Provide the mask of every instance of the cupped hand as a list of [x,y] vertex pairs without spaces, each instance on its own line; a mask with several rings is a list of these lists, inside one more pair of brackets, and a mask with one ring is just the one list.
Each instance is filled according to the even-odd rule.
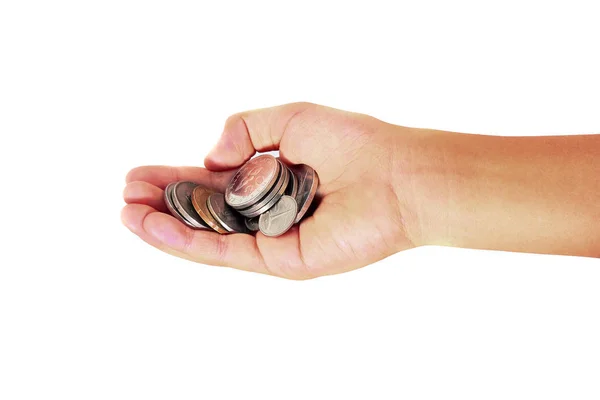
[[[395,184],[397,148],[390,125],[371,117],[306,103],[294,103],[286,105],[236,114],[228,119],[219,142],[205,159],[206,168],[154,166],[137,167],[128,173],[124,197],[127,204],[121,213],[124,224],[146,242],[170,254],[205,264],[225,266],[293,279],[304,279],[349,271],[375,262],[413,245],[405,218],[407,213]],[[190,229],[169,214],[163,200],[163,189],[172,181],[189,180],[223,192],[235,170],[256,153],[279,149],[281,159],[291,164],[307,164],[315,169],[321,181],[317,195],[318,205],[312,215],[305,218],[284,235],[274,238],[268,237],[259,232],[254,236],[243,234],[221,235],[217,233]]]

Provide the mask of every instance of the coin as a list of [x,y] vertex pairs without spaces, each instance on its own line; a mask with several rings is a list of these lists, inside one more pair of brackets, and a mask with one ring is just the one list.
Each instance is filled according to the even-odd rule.
[[192,203],[194,208],[199,215],[204,221],[209,226],[214,230],[218,232],[223,234],[228,232],[225,228],[221,226],[217,220],[213,217],[208,208],[207,201],[210,195],[214,193],[214,192],[202,186],[198,186],[193,190],[192,197]]
[[270,155],[261,155],[249,161],[237,171],[223,194],[194,183],[185,181],[170,183],[164,190],[164,201],[170,213],[186,225],[196,229],[212,229],[222,234],[233,232],[248,233],[260,230],[264,235],[273,237],[282,235],[305,216],[314,200],[319,183],[319,179],[316,173],[310,166],[304,165],[287,166],[283,161]]
[[290,179],[289,180],[288,185],[285,190],[285,194],[295,198],[297,191],[298,184],[297,179],[293,173],[291,173],[291,171],[285,162],[281,161],[280,157],[275,158],[282,163],[281,164],[288,170],[288,171],[290,175]]
[[281,175],[271,192],[270,192],[262,199],[260,201],[249,208],[242,210],[237,210],[243,215],[251,218],[259,215],[269,210],[279,199],[284,193],[288,184],[291,174],[287,168],[281,163]]
[[176,183],[171,190],[171,196],[174,207],[177,212],[189,226],[199,229],[210,229],[208,225],[202,220],[195,210],[191,199],[192,193],[197,184],[191,182],[181,181]]
[[267,203],[261,208],[257,210],[253,213],[246,216],[251,217],[259,216],[264,213],[266,212],[274,206],[280,199],[284,194],[285,189],[286,185],[282,185],[278,193]]
[[267,192],[263,197],[259,199],[254,202],[249,206],[242,209],[236,209],[240,214],[251,217],[247,214],[255,213],[254,212],[264,206],[280,189],[283,182],[283,178],[285,175],[285,171],[281,163],[277,161],[279,165],[279,169],[277,178],[273,186]]
[[248,229],[249,230],[253,232],[259,231],[259,218],[257,217],[253,217],[255,218],[246,218],[245,220],[245,224]]
[[290,171],[289,167],[285,166],[286,168],[289,172],[290,178],[288,186],[285,191],[285,194],[290,196],[296,198],[298,187],[298,180],[295,174]]
[[208,209],[212,215],[219,223],[223,227],[229,232],[238,233],[242,233],[247,231],[244,221],[244,218],[238,214],[229,206],[225,202],[223,193],[213,193],[208,198],[207,203]]
[[166,187],[164,191],[164,202],[168,209],[171,214],[176,217],[178,214],[172,201],[172,189],[174,186],[176,182],[170,182]]
[[288,231],[293,225],[296,218],[298,207],[296,201],[293,197],[284,195],[270,210],[260,216],[259,221],[259,226],[260,230],[265,236],[276,237],[281,235]]
[[173,202],[172,191],[173,187],[175,186],[176,182],[171,182],[173,183],[168,184],[164,192],[164,200],[167,207],[172,216],[176,218],[180,221],[189,226],[196,229],[196,226],[189,223],[177,210]]
[[295,223],[297,223],[301,220],[308,210],[315,196],[319,182],[318,176],[315,170],[309,166],[304,164],[291,166],[290,168],[296,176],[298,180],[298,190],[295,198],[298,205],[298,213],[296,217]]
[[280,165],[272,155],[266,154],[254,158],[250,160],[245,164],[235,173],[226,189],[225,196],[226,203],[237,209],[247,208],[257,201],[265,196],[275,183],[279,174]]

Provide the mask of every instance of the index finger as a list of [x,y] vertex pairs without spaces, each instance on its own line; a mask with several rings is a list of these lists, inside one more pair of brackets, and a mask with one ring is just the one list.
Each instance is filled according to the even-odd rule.
[[[315,143],[305,141],[315,134],[309,131],[304,133],[295,128],[299,122],[301,115],[308,110],[317,106],[310,103],[292,103],[275,107],[254,110],[235,114],[227,119],[223,132],[217,144],[205,159],[204,163],[207,168],[215,171],[219,171],[238,167],[251,158],[257,151],[261,152],[281,149],[283,158],[293,163],[311,163],[310,154],[318,152],[315,148]],[[302,139],[305,143],[299,143]]]

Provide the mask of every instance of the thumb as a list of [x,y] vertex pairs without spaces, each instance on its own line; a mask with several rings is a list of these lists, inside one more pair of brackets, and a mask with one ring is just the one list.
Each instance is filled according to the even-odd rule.
[[315,105],[308,103],[291,103],[275,107],[254,110],[236,114],[227,119],[223,132],[218,142],[205,159],[204,163],[206,168],[215,171],[225,170],[239,167],[258,151],[262,152],[274,150],[279,150],[282,146],[282,157],[294,163],[301,163],[300,157],[297,151],[298,146],[291,145],[283,146],[284,142],[289,142],[289,136],[298,135],[297,130],[289,129],[291,121],[302,113]]

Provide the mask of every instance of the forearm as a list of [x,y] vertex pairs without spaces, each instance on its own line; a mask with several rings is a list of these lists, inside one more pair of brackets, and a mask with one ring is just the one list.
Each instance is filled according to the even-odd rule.
[[600,135],[525,137],[508,137],[461,134],[436,131],[416,130],[412,136],[409,161],[401,165],[404,170],[403,185],[408,185],[415,195],[410,197],[421,204],[410,205],[415,212],[412,229],[421,244],[443,245],[470,248],[600,257]]

